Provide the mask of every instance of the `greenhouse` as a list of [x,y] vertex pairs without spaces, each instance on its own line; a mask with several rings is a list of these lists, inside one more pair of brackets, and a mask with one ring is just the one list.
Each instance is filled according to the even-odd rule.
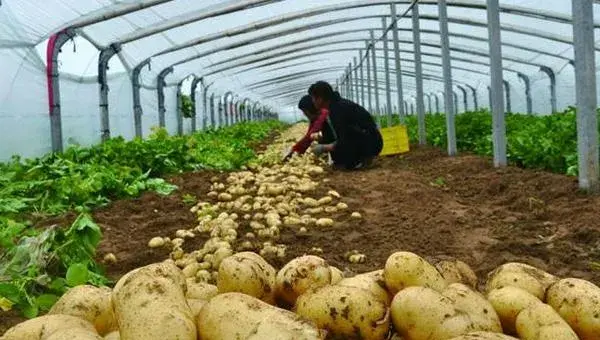
[[527,340],[600,339],[600,177],[598,87],[600,0],[65,0],[0,0],[0,340],[41,340],[394,339],[415,340],[522,339]]

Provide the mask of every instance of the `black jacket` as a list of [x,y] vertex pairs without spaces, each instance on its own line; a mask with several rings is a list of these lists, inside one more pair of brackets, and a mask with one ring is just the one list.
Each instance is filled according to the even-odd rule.
[[373,118],[369,112],[361,106],[351,101],[336,96],[332,101],[329,110],[329,116],[333,131],[330,126],[323,129],[323,143],[329,143],[336,142],[335,150],[331,154],[333,160],[336,165],[351,168],[355,166],[364,159],[377,156],[382,151],[383,143],[381,135]]

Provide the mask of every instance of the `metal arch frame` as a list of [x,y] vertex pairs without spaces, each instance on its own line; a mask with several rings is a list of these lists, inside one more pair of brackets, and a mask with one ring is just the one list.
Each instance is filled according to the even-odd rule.
[[242,104],[243,106],[244,104],[244,113],[246,116],[246,120],[252,120],[252,116],[251,118],[250,113],[248,106],[248,105],[251,101],[250,98],[247,97],[243,99]]
[[476,88],[468,84],[465,84],[465,86],[469,88],[471,90],[473,98],[475,112],[476,111],[479,109],[478,101],[478,97]]
[[164,87],[166,87],[166,83],[165,79],[169,74],[173,72],[173,68],[169,67],[162,70],[159,74],[156,81],[157,83],[158,105],[159,126],[164,128],[166,124],[165,117],[166,110],[165,106],[165,102]]
[[198,77],[195,75],[190,75],[194,77],[193,78],[190,88],[190,93],[193,106],[194,114],[194,116],[192,120],[192,132],[196,132],[197,130],[197,118],[198,116],[196,98],[196,92],[198,84],[200,84],[202,88],[204,85],[204,80],[202,77]]
[[[208,125],[209,115],[207,103],[208,101],[208,91],[210,87],[214,84],[214,82],[207,85],[204,85],[203,92],[203,129],[206,129]],[[213,129],[215,124],[214,115],[214,111],[210,111],[210,117],[211,127],[213,127]],[[214,101],[211,105],[212,106],[214,105]]]
[[454,85],[460,90],[463,95],[463,103],[465,111],[466,112],[468,112],[468,101],[467,92],[465,88],[459,84]]
[[522,80],[525,86],[526,102],[527,113],[531,115],[533,111],[532,108],[532,102],[531,89],[530,80],[528,76],[524,74],[519,72],[520,73],[517,73],[518,78]]
[[224,107],[223,112],[225,122],[224,122],[226,126],[229,125],[229,120],[231,115],[230,108],[231,108],[229,104],[228,97],[231,96],[231,101],[233,101],[233,98],[234,94],[232,91],[228,91],[222,96],[223,98],[223,103]]

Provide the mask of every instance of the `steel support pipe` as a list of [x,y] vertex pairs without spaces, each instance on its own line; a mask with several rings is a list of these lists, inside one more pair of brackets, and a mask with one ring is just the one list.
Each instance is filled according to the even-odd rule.
[[221,128],[224,126],[224,112],[226,104],[224,101],[223,97],[222,95],[219,99],[218,106],[218,127]]
[[214,112],[213,107],[214,109],[214,101],[215,100],[211,99],[210,106],[211,109],[209,113],[207,102],[208,102],[208,91],[210,87],[211,87],[213,83],[207,85],[205,85],[203,89],[203,129],[206,129],[208,126],[209,116],[210,114],[210,122],[211,128],[215,128]]
[[362,58],[363,54],[363,50],[359,48],[359,72],[360,80],[361,106],[366,107],[364,81],[364,72]]
[[160,72],[157,78],[157,84],[158,106],[158,110],[159,126],[164,128],[166,124],[165,123],[165,114],[166,110],[165,105],[165,100],[164,89],[167,85],[165,80],[166,76],[173,72],[173,68],[170,67]]
[[[377,67],[376,44],[376,42],[373,30],[370,30],[371,46],[372,49],[371,58],[373,77],[373,83],[378,85]],[[375,107],[377,111],[377,115],[381,120],[381,115],[379,95],[379,91],[378,86],[374,86],[375,103]]]
[[511,97],[510,87],[510,83],[508,81],[504,80],[503,81],[504,88],[505,94],[506,105],[505,109],[506,113],[508,113],[512,112]]
[[453,101],[454,109],[454,113],[456,116],[459,112],[458,100],[458,96],[456,92],[452,91]]
[[212,93],[210,97],[210,114],[211,128],[214,129],[216,128],[215,108],[215,100],[214,93]]
[[408,114],[409,110],[407,101],[405,100],[403,100],[405,112]]
[[190,93],[190,98],[192,102],[193,110],[193,114],[191,124],[192,122],[191,127],[192,133],[196,132],[197,130],[197,120],[198,114],[196,96],[196,92],[198,84],[203,84],[203,78],[194,76],[194,77],[191,84]]
[[456,86],[461,92],[463,96],[463,101],[464,111],[466,112],[470,111],[468,109],[468,100],[467,93],[466,89],[462,86],[460,85],[456,85]]
[[47,46],[47,56],[49,56],[47,63],[48,92],[51,135],[52,148],[53,152],[63,152],[63,146],[62,125],[61,112],[60,85],[59,77],[58,56],[64,44],[75,37],[75,32],[69,29],[60,32],[52,36],[49,40]]
[[448,25],[447,5],[446,0],[439,0],[438,3],[439,18],[440,34],[442,57],[445,97],[445,109],[447,134],[448,156],[455,156],[457,153],[457,149],[455,123],[455,117],[452,96],[452,77],[450,53]]
[[371,87],[372,82],[371,81],[371,68],[370,61],[371,59],[369,53],[370,53],[369,46],[369,42],[365,42],[366,48],[366,63],[367,85],[367,99],[368,109],[371,114],[374,114],[372,102]]
[[388,59],[389,51],[389,46],[387,36],[387,21],[385,17],[382,20],[382,28],[384,33],[383,38],[383,46],[385,59],[384,60],[385,77],[386,91],[385,90],[386,99],[385,112],[387,116],[387,127],[392,126],[392,114],[391,105],[392,107],[391,98],[391,82],[389,64],[389,57]]
[[426,143],[425,111],[423,99],[424,99],[423,80],[423,72],[421,50],[420,25],[418,3],[415,3],[412,9],[412,18],[414,49],[415,72],[416,94],[416,99],[418,119],[418,127],[419,145],[425,145]]
[[432,93],[431,95],[433,95],[435,100],[435,104],[436,112],[434,113],[440,113],[441,111],[440,112],[439,98],[436,93]]
[[352,101],[354,101],[354,80],[352,74],[352,65],[350,62],[348,65],[347,71],[348,77],[348,81],[349,95],[350,93],[349,99]]
[[[223,110],[224,122],[225,126],[229,126],[230,125],[231,113],[232,109],[229,103],[231,102],[229,98],[231,97],[231,100],[233,100],[233,92],[229,91],[227,91],[222,98],[223,104]],[[221,126],[221,121],[219,121],[219,126]]]
[[472,85],[465,84],[465,86],[469,88],[471,90],[473,98],[474,108],[475,111],[479,110],[478,99],[477,91],[475,87],[471,86]]
[[576,81],[577,115],[579,188],[593,192],[600,190],[599,173],[599,155],[597,121],[596,75],[595,52],[592,42],[595,41],[594,33],[593,0],[572,0],[574,48]]
[[428,108],[427,113],[430,114],[432,113],[432,107],[431,96],[429,94],[425,94],[423,95],[427,98],[428,102]]
[[492,109],[492,91],[491,86],[488,85],[487,87],[488,91],[488,96],[489,104],[490,112]]
[[149,60],[144,63],[139,64],[132,70],[132,74],[131,78],[132,82],[133,102],[134,123],[135,133],[136,137],[142,138],[142,120],[143,110],[141,104],[140,91],[141,87],[140,80],[140,74],[143,67],[150,64]]
[[100,107],[101,129],[101,139],[103,142],[110,139],[110,128],[109,107],[108,96],[109,88],[107,79],[108,61],[116,54],[120,52],[122,46],[113,44],[101,51],[99,55],[98,70],[99,95],[100,101],[99,105]]
[[360,89],[358,67],[357,58],[353,56],[353,69],[352,67],[353,72],[353,76],[355,88],[355,102],[360,104]]
[[[393,30],[393,37],[394,55],[396,71],[396,95],[397,93],[396,103],[399,111],[398,113],[400,120],[401,124],[405,124],[405,114],[403,102],[403,92],[402,73],[400,51],[399,33],[398,22],[399,18],[398,17],[396,4],[390,4],[391,10]],[[415,43],[415,54],[416,52],[416,41]],[[385,57],[387,58],[387,54]],[[414,6],[413,9],[414,12]]]
[[545,66],[541,66],[539,70],[547,74],[550,80],[550,98],[552,114],[557,112],[556,84],[556,79],[554,71],[549,67]]
[[517,73],[518,77],[523,81],[525,88],[526,105],[526,109],[528,114],[532,114],[533,110],[532,105],[532,100],[531,91],[530,80],[528,76],[522,73]]

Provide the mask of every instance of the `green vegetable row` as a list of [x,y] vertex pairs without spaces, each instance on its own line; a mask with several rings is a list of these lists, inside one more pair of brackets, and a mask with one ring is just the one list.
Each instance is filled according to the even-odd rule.
[[[577,134],[575,108],[570,108],[564,112],[545,116],[511,113],[506,115],[507,147],[507,154],[509,161],[518,166],[526,168],[541,169],[571,175],[577,175]],[[462,113],[456,116],[456,124],[457,146],[460,151],[472,152],[479,155],[493,156],[492,135],[492,116],[488,110]],[[444,114],[430,114],[426,116],[427,143],[444,149],[447,147],[446,118]],[[418,124],[416,116],[408,116],[407,121],[410,143],[418,143]],[[398,116],[393,116],[394,123],[398,123]],[[382,126],[386,125],[386,119],[382,119]]]

